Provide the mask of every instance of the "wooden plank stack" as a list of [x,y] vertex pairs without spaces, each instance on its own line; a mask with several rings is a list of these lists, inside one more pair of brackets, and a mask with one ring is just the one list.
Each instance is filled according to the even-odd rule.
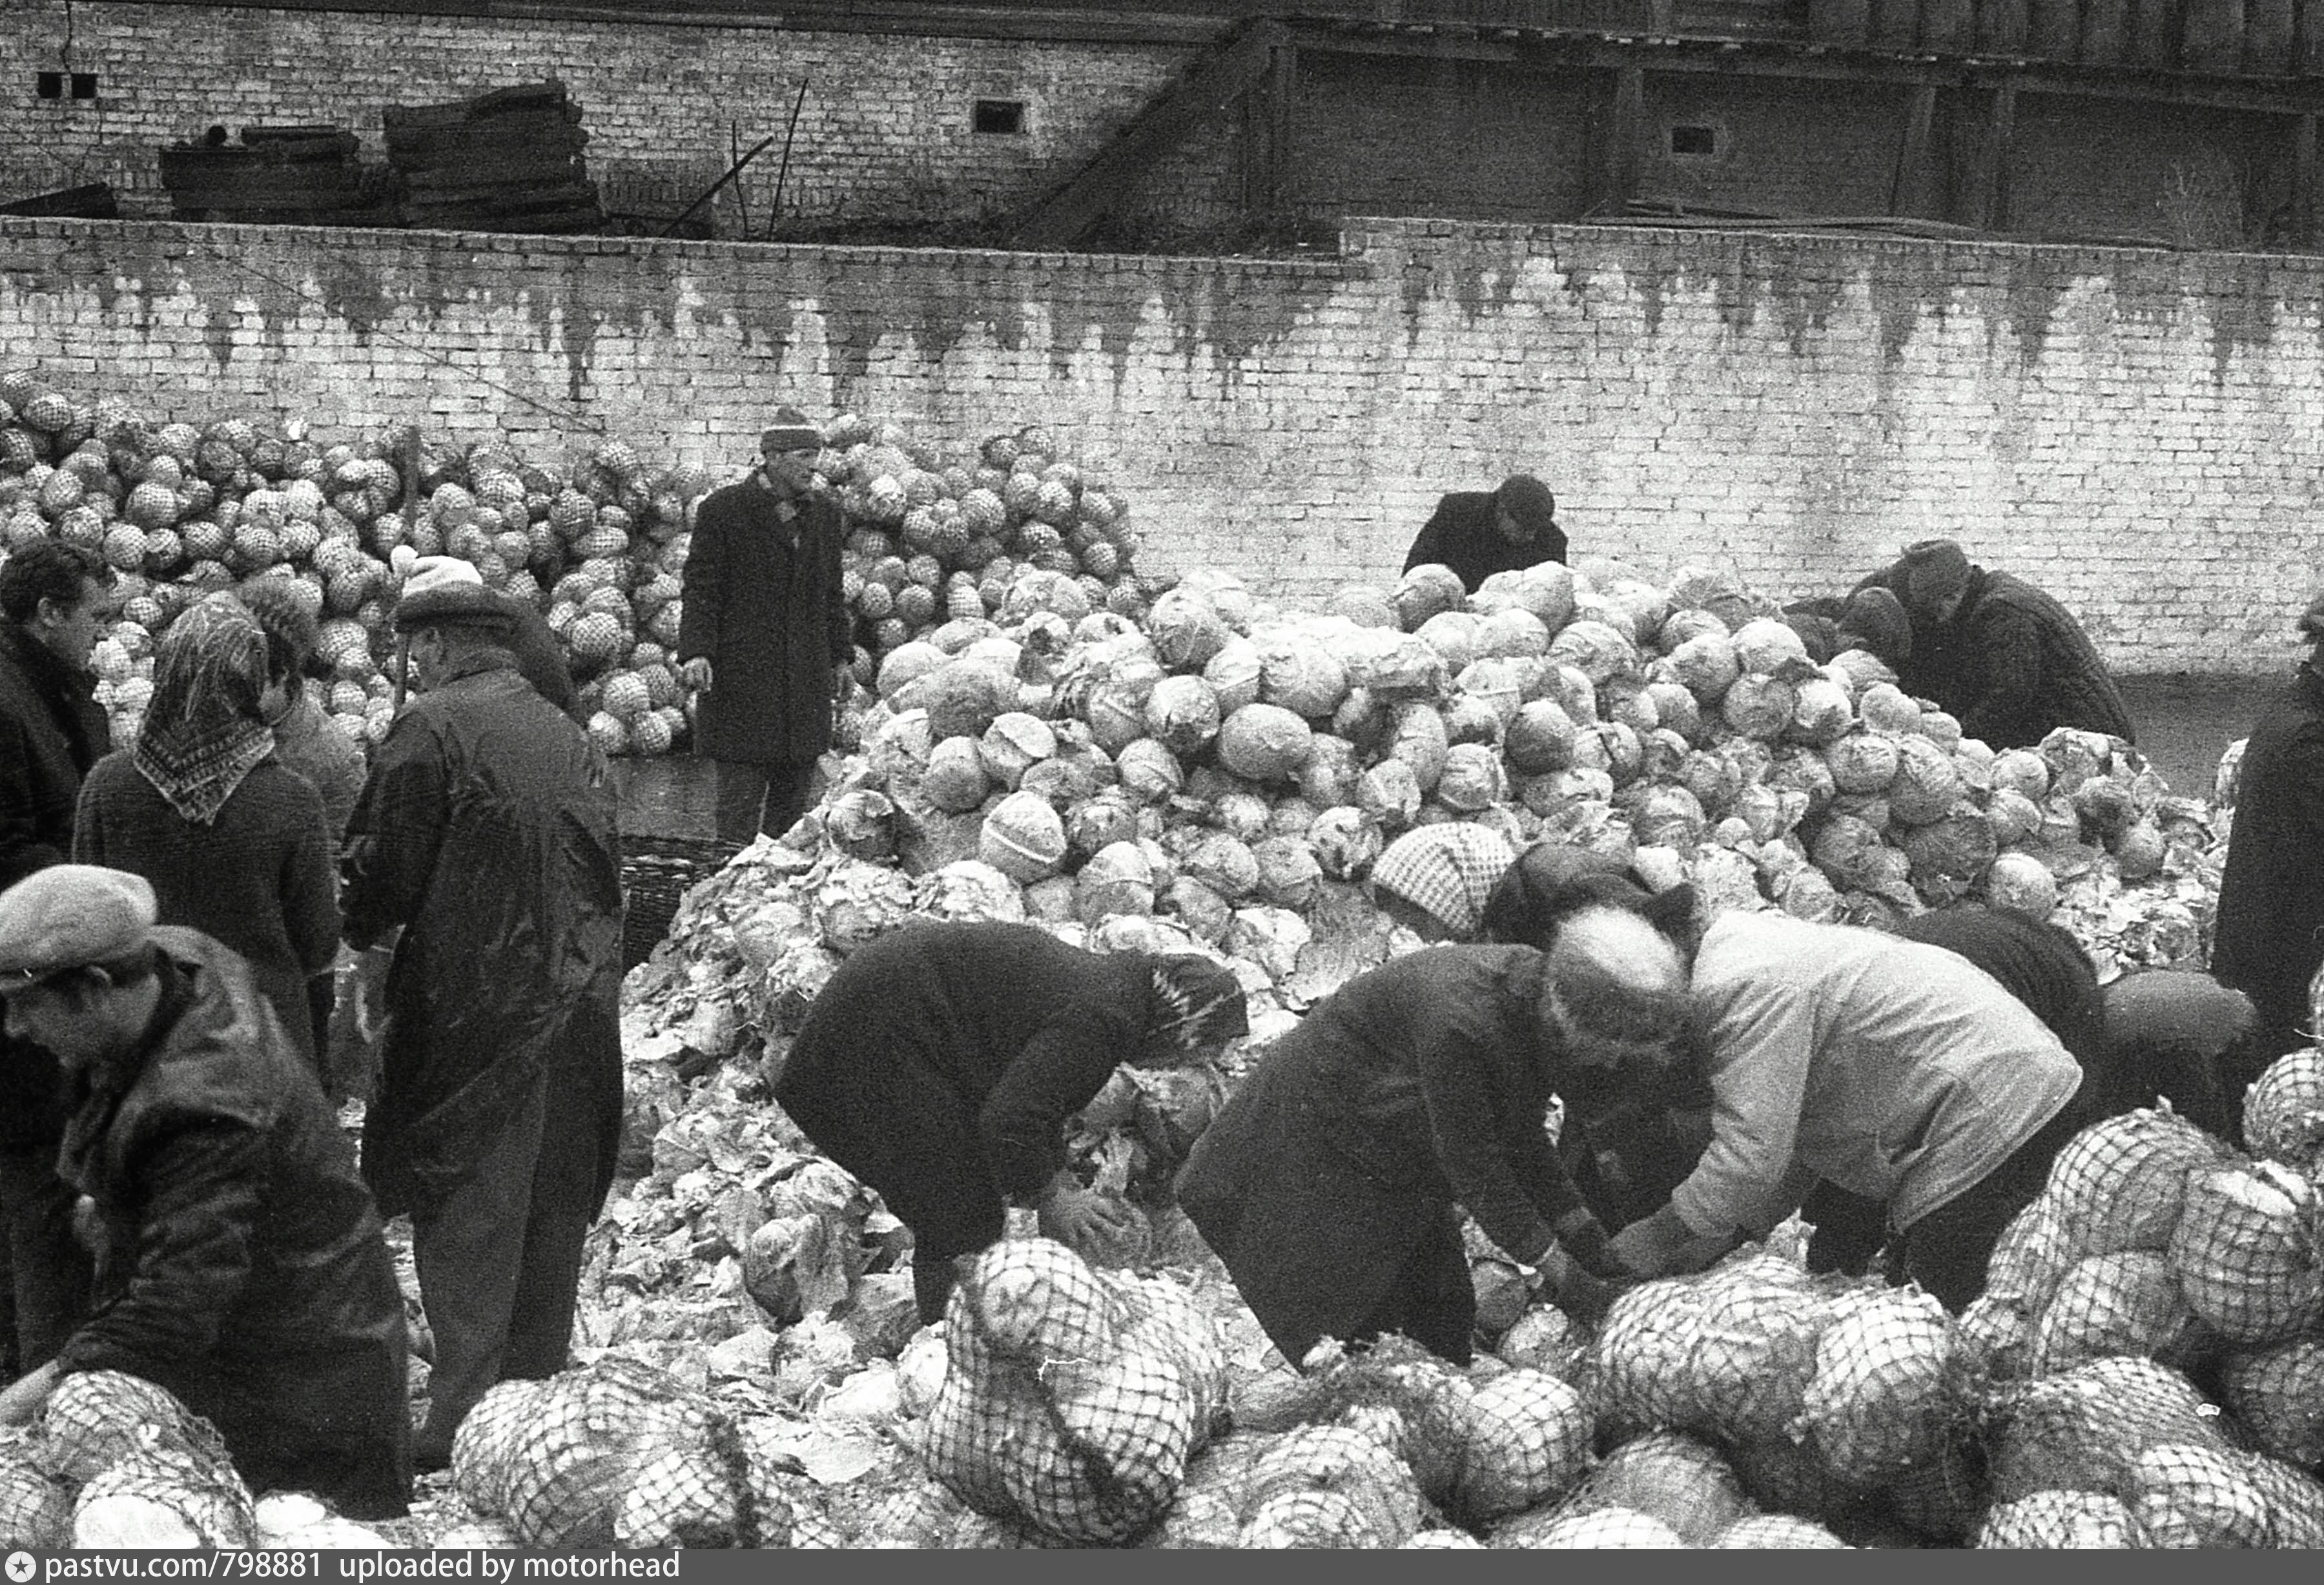
[[233,223],[374,226],[395,224],[381,173],[366,170],[357,159],[358,141],[352,133],[329,125],[244,126],[238,145],[227,143],[223,128],[215,128],[204,141],[165,147],[159,152],[161,175],[179,218]]
[[405,225],[418,227],[549,234],[596,232],[605,218],[597,189],[587,176],[582,152],[586,140],[579,107],[569,100],[560,80],[500,89],[452,104],[384,108],[383,124],[398,208]]

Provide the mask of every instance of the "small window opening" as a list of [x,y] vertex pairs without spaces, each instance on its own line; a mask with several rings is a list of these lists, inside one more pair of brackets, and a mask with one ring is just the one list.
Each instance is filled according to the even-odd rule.
[[1685,124],[1670,126],[1668,133],[1669,152],[1674,155],[1713,155],[1716,152],[1716,134],[1711,126]]
[[993,99],[979,99],[974,102],[973,124],[974,133],[981,134],[1020,134],[1024,129],[1025,104],[1021,101]]
[[70,75],[70,97],[75,100],[93,100],[97,97],[98,80],[97,75],[94,73],[75,72]]
[[41,71],[36,74],[36,97],[46,101],[63,98],[65,87],[64,74],[54,71]]

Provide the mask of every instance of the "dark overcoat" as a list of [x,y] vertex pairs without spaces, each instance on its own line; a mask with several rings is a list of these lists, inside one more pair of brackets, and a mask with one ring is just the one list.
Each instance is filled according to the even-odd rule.
[[890,1212],[912,1230],[919,1256],[942,1259],[976,1251],[1001,1236],[1009,1203],[1030,1203],[1065,1163],[1065,1124],[1102,1090],[1120,1063],[1139,1054],[1149,1027],[1153,958],[1140,953],[1089,954],[1032,926],[1015,924],[918,922],[854,950],[815,1000],[774,1089],[778,1103],[830,1158],[878,1192]]
[[[82,778],[111,748],[106,712],[93,701],[93,679],[69,668],[13,622],[0,618],[0,891],[48,864],[64,862],[70,855],[73,821]],[[17,1046],[0,1036],[0,1148],[52,1148],[63,1121],[55,1058],[41,1047]]]
[[1545,562],[1564,562],[1568,545],[1563,532],[1554,526],[1524,544],[1510,541],[1499,530],[1497,497],[1493,492],[1459,492],[1443,494],[1431,517],[1412,543],[1404,571],[1424,564],[1443,564],[1457,573],[1468,592],[1474,593],[1486,577],[1497,572],[1520,570]]
[[696,751],[715,760],[762,765],[810,765],[831,745],[835,668],[852,658],[851,621],[841,586],[841,523],[836,505],[822,495],[780,497],[753,478],[713,493],[698,508],[683,575],[678,660],[706,658],[713,663],[713,687],[700,698],[695,727]]
[[1414,1251],[1457,1203],[1514,1259],[1536,1264],[1582,1203],[1544,1128],[1549,1102],[1563,1079],[1562,1058],[1539,1015],[1545,969],[1542,954],[1523,946],[1437,946],[1397,958],[1341,987],[1261,1057],[1194,1147],[1176,1184],[1179,1203],[1224,1263],[1257,1318],[1285,1357],[1296,1363],[1324,1336],[1351,1337],[1380,1304]]
[[2324,956],[2324,678],[2308,663],[2266,707],[2246,745],[2216,919],[2209,969],[2218,982],[2246,991],[2258,1010],[2262,1040],[2279,1053],[2298,1044],[2310,1017],[2309,985]]
[[2012,575],[1975,569],[1965,598],[1952,618],[1954,696],[1939,701],[1960,718],[1964,735],[1980,739],[1996,749],[2034,746],[2055,727],[2070,727],[2135,740],[2135,729],[2125,700],[2096,648],[2072,613],[2048,594]]
[[292,1049],[232,953],[198,932],[167,926],[152,933],[162,953],[162,996],[152,1034],[139,1049],[77,1076],[59,1166],[63,1177],[94,1202],[101,1231],[97,1309],[59,1352],[63,1371],[122,1370],[164,1387],[217,1426],[236,1464],[254,1487],[309,1489],[353,1517],[400,1516],[411,1493],[407,1336],[403,1304],[375,1207],[311,1064]]
[[589,1096],[599,1163],[595,1193],[601,1201],[619,1147],[621,1080],[617,1009],[622,921],[615,798],[604,760],[583,732],[518,675],[509,654],[491,650],[409,705],[380,746],[349,832],[342,906],[348,941],[366,947],[401,925],[387,981],[379,1091],[364,1119],[363,1161],[366,1177],[387,1213],[430,1208],[468,1175],[543,1072]]

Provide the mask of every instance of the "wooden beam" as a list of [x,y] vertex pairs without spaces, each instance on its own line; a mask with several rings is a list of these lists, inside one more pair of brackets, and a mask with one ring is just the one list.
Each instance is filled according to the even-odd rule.
[[1246,215],[1269,224],[1283,221],[1290,208],[1293,117],[1293,99],[1296,89],[1296,47],[1286,42],[1274,49],[1268,70],[1243,96],[1243,125],[1245,143],[1243,203]]
[[2295,118],[2293,134],[2292,245],[2302,252],[2316,252],[2324,246],[2324,238],[2319,235],[2319,162],[2318,116],[2311,115]]
[[1377,38],[1301,25],[1301,47],[1317,54],[1469,59],[1509,64],[1539,72],[1606,71],[1636,62],[1655,72],[1863,84],[1934,84],[1941,88],[1985,89],[2009,77],[2027,94],[2285,115],[2324,112],[2324,76],[2246,82],[2176,78],[2134,71],[2107,72],[2009,62],[1845,55],[1769,41],[1731,50],[1693,41],[1644,47],[1596,38],[1533,35],[1521,40],[1454,40],[1439,36]]
[[1091,161],[1024,215],[1009,235],[1007,246],[1032,250],[1070,247],[1136,192],[1154,164],[1195,126],[1231,114],[1238,98],[1271,69],[1275,51],[1289,38],[1281,24],[1263,20],[1248,25],[1229,41],[1197,57],[1180,76],[1106,143]]
[[2008,228],[2009,195],[2007,189],[2008,165],[2013,141],[2017,88],[2014,80],[2005,79],[1988,92],[1984,122],[1978,130],[1966,172],[1957,188],[1957,220],[1988,232]]
[[1618,68],[1613,74],[1610,106],[1605,121],[1605,143],[1597,208],[1603,214],[1619,215],[1637,189],[1644,113],[1644,69],[1633,64]]
[[1908,98],[1890,199],[1890,215],[1938,218],[1941,207],[1937,173],[1931,154],[1938,89],[1931,83],[1914,86]]

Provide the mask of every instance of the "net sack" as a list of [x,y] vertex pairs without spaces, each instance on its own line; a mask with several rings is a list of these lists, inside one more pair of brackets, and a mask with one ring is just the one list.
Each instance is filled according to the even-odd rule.
[[257,1543],[257,1528],[254,1497],[228,1462],[155,1434],[143,1446],[106,1468],[79,1489],[72,1510],[71,1545],[76,1548],[249,1548]]
[[2147,1359],[2109,1357],[1998,1391],[1987,1405],[1984,1437],[1992,1496],[2004,1504],[2057,1488],[2104,1492],[2135,1502],[2139,1489],[2134,1474],[2138,1459],[2153,1448],[2174,1444],[2226,1450],[2231,1445],[2220,1424],[2220,1414],[2180,1371]]
[[2261,1450],[2291,1464],[2310,1468],[2324,1465],[2324,1338],[2304,1337],[2260,1350],[2231,1354],[2222,1362],[2220,1377],[2225,1403]]
[[2183,1204],[2187,1179],[2191,1173],[2227,1158],[2227,1147],[2166,1109],[2141,1109],[2095,1122],[2072,1138],[2053,1161],[2043,1192],[2077,1258],[2135,1249],[2161,1250],[2168,1246]]
[[1451,1517],[1466,1524],[1480,1525],[1565,1496],[1589,1469],[1593,1431],[1592,1418],[1581,1394],[1569,1384],[1543,1372],[1512,1368],[1459,1397],[1464,1423],[1443,1501]]
[[931,1473],[968,1505],[988,1514],[1021,1519],[1052,1539],[1074,1544],[1118,1545],[1154,1525],[1167,1511],[1197,1442],[1197,1418],[1207,1425],[1223,1397],[1223,1359],[1213,1377],[1198,1325],[1137,1285],[1106,1279],[1060,1242],[1035,1239],[1004,1240],[987,1249],[965,1271],[948,1313],[946,1377],[923,1433],[923,1452]]
[[1979,1527],[1974,1544],[1980,1548],[2016,1549],[2140,1549],[2150,1544],[2135,1516],[2119,1499],[2102,1493],[2078,1489],[2047,1489],[1994,1507]]
[[2242,1122],[2245,1143],[2253,1153],[2311,1172],[2324,1164],[2324,1051],[2304,1046],[2274,1060],[2248,1088],[2243,1101]]
[[48,1474],[22,1450],[13,1449],[0,1460],[0,1547],[14,1549],[58,1548],[69,1543],[76,1493],[73,1482]]
[[2202,1320],[2228,1340],[2253,1346],[2297,1337],[2324,1317],[2324,1269],[2319,1269],[2315,1235],[2316,1195],[2308,1182],[2292,1168],[2264,1160],[2246,1166],[2225,1166],[2197,1172],[2188,1183],[2186,1204],[2170,1245],[2170,1259],[2189,1305]]
[[2205,1340],[2204,1326],[2182,1296],[2174,1269],[2166,1256],[2149,1250],[2129,1250],[2084,1258],[2069,1270],[2043,1311],[2034,1339],[2031,1364],[2035,1375],[2047,1375],[2091,1359],[2120,1355],[2143,1356],[2181,1366],[2189,1364]]
[[1308,1426],[1286,1434],[1254,1462],[1245,1492],[1243,1523],[1239,1544],[1247,1547],[1400,1548],[1421,1527],[1421,1493],[1409,1466],[1372,1438],[1343,1426]]
[[1705,1440],[1678,1433],[1657,1430],[1616,1446],[1555,1511],[1562,1516],[1582,1516],[1610,1508],[1646,1515],[1676,1533],[1685,1545],[1707,1546],[1750,1507],[1737,1476],[1720,1451]]
[[142,1378],[115,1370],[73,1372],[61,1377],[42,1407],[37,1422],[36,1463],[50,1475],[85,1483],[124,1458],[159,1442],[204,1452],[219,1463],[230,1465],[215,1429],[166,1389]]
[[1546,1512],[1525,1516],[1495,1532],[1489,1544],[1497,1549],[1595,1550],[1632,1549],[1680,1549],[1696,1545],[1658,1517],[1627,1507],[1609,1507],[1581,1512]]
[[1816,1338],[1814,1371],[1794,1430],[1818,1454],[1828,1470],[1843,1484],[1869,1487],[1936,1454],[1957,1415],[1950,1362],[1950,1329],[1948,1315],[1938,1300],[1915,1289],[1855,1293],[1840,1303],[1838,1315]]

